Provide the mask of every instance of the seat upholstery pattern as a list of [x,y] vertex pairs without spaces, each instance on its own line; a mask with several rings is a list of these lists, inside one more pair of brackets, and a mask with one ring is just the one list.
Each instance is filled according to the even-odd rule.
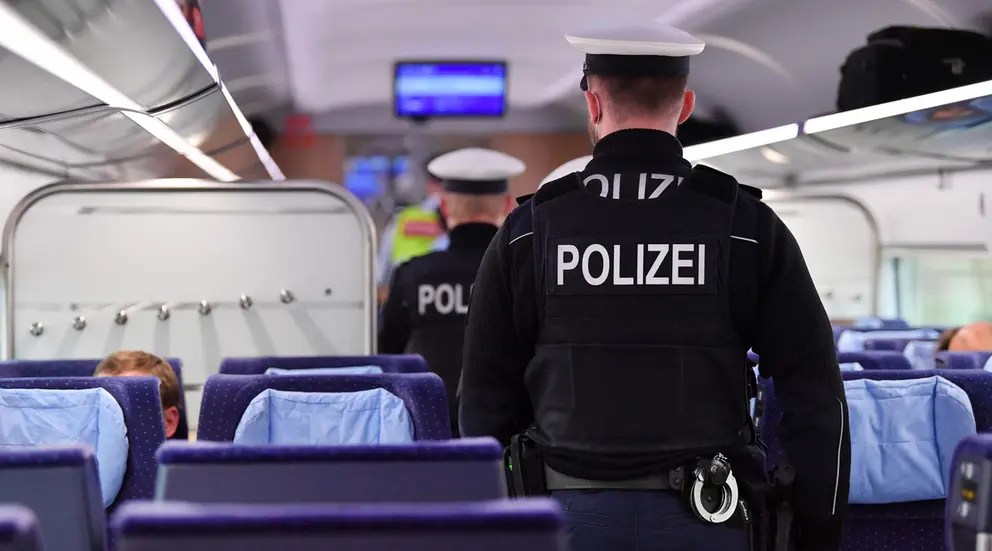
[[[884,505],[850,505],[842,548],[846,551],[904,551],[908,549],[941,550],[944,540],[944,526],[943,519],[945,500],[924,501]],[[939,375],[963,389],[971,401],[978,433],[992,430],[992,373],[981,371],[914,370],[844,371],[841,376],[846,380],[867,378],[884,380],[934,377]],[[783,416],[775,398],[773,380],[762,379],[763,399],[763,412],[759,429],[762,439],[768,447],[768,465],[770,469],[781,462],[782,452],[777,435],[777,426]]]
[[[92,375],[102,359],[60,359],[54,360],[14,359],[0,362],[0,379],[6,378],[73,377],[87,377]],[[183,391],[182,362],[179,358],[165,358],[175,373],[180,390],[179,400],[181,413],[179,425],[173,438],[185,440],[189,437],[188,422],[186,416],[185,395]]]
[[412,418],[416,440],[438,440],[451,438],[447,400],[444,385],[440,378],[432,373],[411,374],[348,375],[332,376],[301,376],[295,377],[256,375],[215,375],[210,377],[204,386],[198,428],[198,440],[209,441],[233,441],[237,427],[246,408],[257,395],[267,389],[298,392],[313,392],[330,393],[353,392],[381,388],[402,399]]
[[135,499],[149,499],[153,497],[157,465],[155,457],[156,450],[165,440],[165,435],[159,390],[160,381],[154,377],[96,378],[63,377],[59,378],[34,378],[0,379],[0,388],[80,389],[93,388],[102,388],[111,394],[121,407],[127,427],[129,443],[128,465],[121,488],[114,503],[108,511],[113,510],[122,503]]

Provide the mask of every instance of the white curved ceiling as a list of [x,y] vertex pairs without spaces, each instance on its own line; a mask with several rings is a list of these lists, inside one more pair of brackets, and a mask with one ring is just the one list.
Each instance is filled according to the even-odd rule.
[[895,24],[975,28],[984,12],[992,11],[989,0],[611,0],[504,0],[498,3],[481,0],[278,0],[292,100],[297,110],[317,114],[331,113],[362,105],[390,104],[393,61],[402,58],[503,58],[510,62],[510,104],[516,108],[538,107],[576,97],[582,56],[568,45],[562,34],[586,23],[620,16],[671,22],[705,38],[710,46],[694,63],[691,83],[705,106],[725,108],[745,131],[797,121],[815,114],[832,111],[840,66],[848,53],[863,43],[867,34],[882,27]]

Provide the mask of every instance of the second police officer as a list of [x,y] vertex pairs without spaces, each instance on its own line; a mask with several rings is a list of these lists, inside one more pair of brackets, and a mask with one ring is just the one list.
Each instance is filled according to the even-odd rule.
[[459,422],[463,437],[491,435],[510,446],[514,490],[530,495],[548,492],[564,504],[572,551],[681,550],[739,551],[749,548],[747,533],[715,508],[722,495],[703,497],[685,491],[697,467],[716,474],[708,487],[730,488],[730,472],[740,481],[744,497],[764,479],[764,461],[747,405],[754,388],[744,356],[750,348],[761,356],[761,375],[772,378],[783,415],[778,437],[795,470],[793,531],[798,551],[839,550],[848,496],[850,452],[847,406],[830,324],[794,236],[754,189],[739,184],[732,176],[685,161],[675,132],[692,112],[696,96],[686,88],[690,57],[703,51],[704,43],[677,28],[637,25],[605,27],[565,37],[586,55],[581,83],[588,109],[594,157],[583,170],[548,183],[507,217],[483,259],[475,283],[466,327]]
[[428,171],[439,179],[443,188],[440,199],[440,207],[450,229],[448,249],[413,258],[396,268],[389,294],[383,309],[379,340],[380,353],[414,353],[424,356],[430,370],[438,374],[445,383],[451,415],[453,433],[457,435],[456,391],[461,370],[463,333],[471,289],[481,258],[511,207],[508,180],[526,170],[523,162],[506,154],[486,149],[467,148],[440,155],[429,163]]

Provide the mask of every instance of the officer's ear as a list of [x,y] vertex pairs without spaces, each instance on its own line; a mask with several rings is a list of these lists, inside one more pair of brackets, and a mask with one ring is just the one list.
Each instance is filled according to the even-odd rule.
[[590,117],[590,121],[593,125],[597,124],[601,121],[602,115],[601,104],[596,94],[587,90],[584,93]]
[[691,90],[687,90],[684,95],[683,99],[681,112],[679,116],[678,124],[680,125],[687,121],[691,115],[695,104],[695,93]]

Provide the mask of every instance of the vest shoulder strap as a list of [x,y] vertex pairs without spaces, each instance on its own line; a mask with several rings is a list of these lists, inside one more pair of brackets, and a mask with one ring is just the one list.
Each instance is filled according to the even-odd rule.
[[536,206],[540,203],[545,202],[573,191],[578,191],[581,186],[581,173],[575,172],[545,184],[536,191],[532,198],[532,205]]
[[732,206],[736,203],[739,185],[735,177],[705,165],[696,165],[684,185],[688,185],[689,189],[703,194],[708,195]]

